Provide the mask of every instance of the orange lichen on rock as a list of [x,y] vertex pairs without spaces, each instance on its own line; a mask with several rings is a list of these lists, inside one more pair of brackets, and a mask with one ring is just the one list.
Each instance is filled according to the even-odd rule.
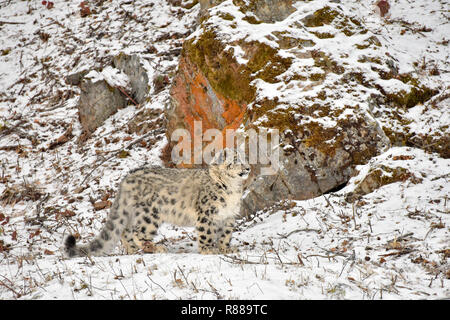
[[[190,132],[192,139],[191,143],[193,144],[194,130],[194,121],[201,121],[202,133],[209,129],[217,129],[222,131],[223,139],[225,145],[226,129],[236,129],[241,125],[247,107],[245,103],[240,103],[224,96],[213,90],[209,82],[202,72],[186,58],[182,57],[180,61],[179,70],[175,79],[174,84],[171,89],[171,94],[175,107],[174,113],[169,122],[169,132],[173,132],[176,128],[185,128]],[[173,145],[174,142],[168,142]]]
[[225,120],[227,124],[224,129],[224,130],[229,129],[237,129],[242,123],[245,113],[247,105],[243,104],[238,104],[236,101],[230,100],[223,98],[225,103],[225,107],[224,105],[225,110],[222,115],[222,116]]

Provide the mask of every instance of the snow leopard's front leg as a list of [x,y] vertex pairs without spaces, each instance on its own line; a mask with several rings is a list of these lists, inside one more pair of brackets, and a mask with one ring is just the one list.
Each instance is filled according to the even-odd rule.
[[235,219],[233,218],[228,218],[226,219],[221,221],[217,223],[217,230],[216,228],[217,240],[218,248],[221,253],[229,253],[237,251],[235,248],[230,248],[230,243],[233,231],[234,231],[234,227]]
[[196,226],[198,247],[201,254],[212,254],[219,253],[215,245],[216,236],[215,231],[214,217],[217,213],[217,209],[213,206],[210,207],[206,206],[198,206],[197,209],[197,219]]

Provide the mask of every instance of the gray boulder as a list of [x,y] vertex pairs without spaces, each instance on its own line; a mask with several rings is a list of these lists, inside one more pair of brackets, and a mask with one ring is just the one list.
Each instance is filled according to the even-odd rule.
[[131,87],[131,91],[133,98],[136,102],[140,104],[144,103],[150,91],[149,78],[147,70],[143,66],[142,58],[136,54],[132,55],[122,53],[113,58],[113,65],[118,69],[125,73],[129,78]]
[[86,138],[100,126],[102,125],[105,120],[119,109],[125,107],[127,104],[127,98],[116,88],[109,85],[106,80],[99,78],[84,77],[80,84],[81,92],[78,106],[79,114],[79,118],[83,131],[82,140]]

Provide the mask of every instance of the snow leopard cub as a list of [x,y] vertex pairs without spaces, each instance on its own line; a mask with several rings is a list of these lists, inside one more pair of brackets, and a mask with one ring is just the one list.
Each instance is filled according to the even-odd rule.
[[96,256],[106,254],[112,250],[120,237],[127,253],[131,254],[148,245],[157,232],[158,227],[164,222],[185,226],[196,226],[197,240],[200,253],[204,254],[224,252],[228,252],[235,218],[239,213],[243,182],[250,170],[248,165],[238,163],[235,155],[233,161],[224,162],[219,165],[212,165],[205,169],[189,169],[167,168],[153,166],[139,168],[131,171],[122,181],[114,203],[105,224],[97,237],[86,245],[76,245],[75,237],[71,235],[66,238],[63,249],[64,253],[69,257],[92,255]]

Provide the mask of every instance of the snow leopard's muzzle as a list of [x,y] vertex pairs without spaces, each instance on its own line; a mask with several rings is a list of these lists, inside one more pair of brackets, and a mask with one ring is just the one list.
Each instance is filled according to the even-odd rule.
[[250,167],[248,166],[244,166],[242,169],[242,170],[238,175],[244,179],[247,178],[250,172]]

